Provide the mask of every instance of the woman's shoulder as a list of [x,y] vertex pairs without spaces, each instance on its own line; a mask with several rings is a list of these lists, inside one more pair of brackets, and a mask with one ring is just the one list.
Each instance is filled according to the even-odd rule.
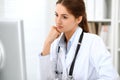
[[86,33],[85,32],[85,36],[93,38],[100,38],[100,36],[96,34],[92,33],[88,33],[90,32]]
[[99,35],[91,33],[84,33],[84,37],[88,42],[88,40],[91,41],[98,40],[102,40],[102,39]]

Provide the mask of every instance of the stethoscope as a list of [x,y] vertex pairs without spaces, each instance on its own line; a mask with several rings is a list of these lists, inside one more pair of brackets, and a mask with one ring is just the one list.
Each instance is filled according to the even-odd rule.
[[[73,59],[69,72],[68,77],[67,75],[67,79],[64,80],[74,80],[73,76],[72,76],[74,68],[76,58],[81,45],[83,37],[83,33],[85,32],[82,31],[81,35],[80,35],[76,49],[74,58]],[[63,72],[58,70],[58,66],[59,68],[58,63],[58,54],[57,55],[57,61],[55,65],[56,66],[55,69],[55,80],[62,80],[62,76]],[[60,50],[60,46],[58,46],[57,54],[58,52],[59,54]]]

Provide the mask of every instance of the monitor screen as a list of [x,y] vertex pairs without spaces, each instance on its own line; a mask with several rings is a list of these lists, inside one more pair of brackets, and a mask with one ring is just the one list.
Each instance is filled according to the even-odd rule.
[[11,19],[7,20],[4,19],[0,20],[0,56],[1,54],[0,59],[0,80],[26,80],[26,69],[25,56],[24,41],[23,21],[21,20],[12,20],[14,19],[9,20]]

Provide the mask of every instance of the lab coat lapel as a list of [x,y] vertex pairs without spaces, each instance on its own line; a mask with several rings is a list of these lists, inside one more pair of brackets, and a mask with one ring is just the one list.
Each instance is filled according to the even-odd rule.
[[[62,64],[63,68],[62,66],[63,70],[63,77],[62,75],[63,78],[67,77],[67,76],[66,72],[67,74],[66,69],[65,56],[65,48],[61,47],[60,51],[60,55],[59,55],[61,59]],[[64,47],[65,47],[65,46],[64,45]]]
[[75,54],[76,45],[75,44],[77,43],[73,43],[73,44],[70,49],[68,53],[67,52],[66,61],[66,67],[68,68],[72,62]]
[[63,66],[65,66],[65,50],[63,49],[66,49],[61,47],[60,50],[59,55],[60,53],[59,57],[60,55],[61,61]]
[[66,64],[67,69],[71,64],[73,60],[75,53],[78,42],[80,36],[82,32],[82,29],[80,28],[78,28],[78,30],[73,43],[72,44],[70,49],[68,53],[67,52],[66,63]]

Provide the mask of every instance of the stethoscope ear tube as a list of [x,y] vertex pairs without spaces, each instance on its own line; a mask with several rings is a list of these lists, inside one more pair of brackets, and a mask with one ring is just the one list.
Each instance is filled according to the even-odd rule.
[[83,30],[79,38],[79,39],[75,53],[75,55],[72,62],[69,72],[69,76],[72,76],[75,63],[76,58],[81,45],[84,33]]

